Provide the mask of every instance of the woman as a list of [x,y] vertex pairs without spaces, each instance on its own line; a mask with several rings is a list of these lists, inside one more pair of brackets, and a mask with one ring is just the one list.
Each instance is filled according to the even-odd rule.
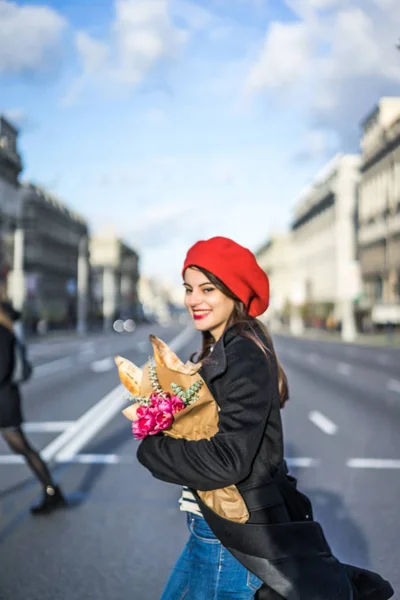
[[[288,397],[286,378],[277,360],[270,338],[256,318],[267,309],[269,301],[269,281],[251,252],[227,238],[218,237],[196,243],[188,252],[183,271],[187,307],[197,328],[203,335],[203,346],[199,359],[203,361],[200,372],[220,407],[218,432],[211,440],[189,441],[158,435],[143,439],[138,450],[138,460],[161,480],[185,486],[181,500],[181,509],[187,512],[190,538],[170,577],[161,600],[216,600],[261,598],[271,600],[385,600],[393,595],[392,587],[376,574],[342,564],[333,557],[319,524],[313,521],[310,501],[296,489],[294,479],[289,477],[283,457],[283,442],[280,409]],[[250,518],[246,524],[233,523],[220,517],[201,502],[195,490],[217,489],[233,484],[237,486],[248,507]]]
[[0,431],[4,439],[12,451],[23,456],[31,470],[43,486],[43,499],[39,504],[31,508],[32,514],[37,515],[47,514],[56,509],[65,505],[65,500],[59,488],[55,485],[47,467],[36,450],[32,448],[21,428],[23,420],[21,410],[21,400],[18,387],[13,381],[14,363],[14,356],[16,340],[12,323],[20,318],[20,313],[14,310],[9,302],[0,302]]

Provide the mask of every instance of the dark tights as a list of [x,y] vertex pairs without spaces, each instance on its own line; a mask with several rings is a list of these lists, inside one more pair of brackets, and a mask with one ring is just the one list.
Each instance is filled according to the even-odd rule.
[[31,469],[35,475],[43,485],[45,487],[54,485],[47,466],[38,453],[30,445],[21,428],[17,428],[12,430],[8,429],[1,430],[2,435],[12,451],[23,456]]

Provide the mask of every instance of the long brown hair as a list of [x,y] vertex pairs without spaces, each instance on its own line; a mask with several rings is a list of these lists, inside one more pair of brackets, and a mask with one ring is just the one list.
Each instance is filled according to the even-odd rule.
[[[289,390],[287,377],[280,363],[275,350],[272,339],[266,326],[259,320],[249,315],[244,304],[220,279],[210,272],[205,269],[193,265],[194,268],[202,272],[217,289],[234,301],[234,307],[231,315],[227,323],[226,328],[234,325],[239,325],[238,332],[239,334],[252,340],[262,351],[267,359],[272,355],[277,365],[278,385],[280,404],[282,409],[289,398]],[[201,333],[203,338],[201,350],[193,355],[199,361],[206,359],[210,356],[213,347],[215,343],[215,339],[209,331],[205,331]],[[258,334],[257,327],[261,330],[267,342],[266,344]]]
[[13,332],[13,324],[11,320],[2,307],[0,301],[0,325],[2,325],[8,329],[9,331]]

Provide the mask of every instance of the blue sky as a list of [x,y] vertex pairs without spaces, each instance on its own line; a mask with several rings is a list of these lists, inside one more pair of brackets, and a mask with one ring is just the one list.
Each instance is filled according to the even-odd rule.
[[143,272],[179,282],[180,267],[188,247],[198,239],[224,234],[255,250],[272,232],[286,228],[291,221],[294,200],[315,174],[337,151],[358,152],[361,120],[383,95],[400,95],[400,53],[395,47],[400,33],[400,11],[397,0],[113,0],[64,0],[17,2],[0,0],[0,109],[21,128],[20,146],[25,164],[23,178],[41,184],[88,219],[93,232],[110,225],[141,253]]

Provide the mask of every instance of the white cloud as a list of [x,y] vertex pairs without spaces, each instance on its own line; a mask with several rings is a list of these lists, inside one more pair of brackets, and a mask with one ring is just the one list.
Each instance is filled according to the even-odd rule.
[[178,18],[181,19],[190,30],[203,30],[213,25],[215,20],[215,15],[198,4],[189,0],[174,0],[171,6],[171,10],[173,15]]
[[300,146],[293,155],[292,160],[297,163],[303,163],[314,160],[319,162],[326,161],[334,155],[338,151],[339,143],[337,137],[333,132],[319,129],[312,129],[306,133],[306,134],[302,140],[300,140]]
[[163,61],[173,59],[178,55],[181,45],[187,40],[185,31],[175,26],[172,19],[168,0],[115,0],[115,15],[107,40],[97,40],[85,32],[77,32],[76,37],[76,48],[82,64],[82,74],[73,83],[64,101],[68,104],[73,102],[86,84],[93,80],[104,87],[121,85],[132,86],[138,85],[149,72]]
[[66,19],[49,7],[40,5],[22,6],[6,0],[0,0],[0,72],[14,75],[23,74],[35,74],[48,71],[57,61],[60,55],[62,37],[67,25]]
[[264,88],[279,88],[290,85],[299,78],[305,75],[308,67],[310,55],[310,36],[304,23],[294,23],[284,24],[275,21],[270,27],[257,62],[253,66],[248,76],[247,87],[250,92],[256,92]]
[[[356,0],[331,2],[327,0],[286,0],[299,19],[292,23],[275,23],[268,31],[261,52],[249,71],[245,89],[254,93],[264,92],[282,95],[283,87],[286,98],[292,96],[297,109],[302,105],[303,113],[313,127],[334,130],[340,135],[345,147],[354,149],[359,137],[359,122],[382,95],[400,95],[400,66],[399,53],[395,46],[398,39],[400,27],[400,11],[396,9],[393,0],[366,0],[361,4]],[[300,88],[302,92],[300,96],[295,92]],[[328,12],[319,9],[331,8]]]
[[115,39],[118,65],[116,71],[117,76],[123,83],[134,84],[139,83],[146,72],[160,60],[164,58],[172,58],[176,56],[180,46],[186,39],[184,32],[173,25],[169,12],[168,0],[116,0],[116,18],[113,28]]
[[82,62],[83,72],[88,75],[93,75],[103,70],[109,58],[109,47],[101,41],[95,40],[83,31],[76,33],[76,47]]
[[[120,235],[129,243],[138,248],[141,256],[142,271],[148,274],[165,275],[179,282],[181,265],[187,250],[195,241],[218,235],[226,235],[253,249],[260,245],[267,238],[271,228],[283,227],[282,205],[287,199],[287,191],[277,185],[278,178],[265,167],[268,158],[258,152],[250,153],[243,151],[225,155],[220,154],[163,156],[142,160],[133,165],[98,165],[96,174],[107,170],[111,177],[110,187],[98,186],[93,189],[93,176],[82,183],[80,195],[94,199],[87,208],[93,216],[90,221],[96,229],[110,222],[114,222]],[[125,187],[118,184],[125,170],[131,177],[130,185]],[[117,201],[110,204],[110,188]],[[139,181],[135,178],[140,174],[143,179]],[[71,183],[71,190],[76,188],[75,183]]]

